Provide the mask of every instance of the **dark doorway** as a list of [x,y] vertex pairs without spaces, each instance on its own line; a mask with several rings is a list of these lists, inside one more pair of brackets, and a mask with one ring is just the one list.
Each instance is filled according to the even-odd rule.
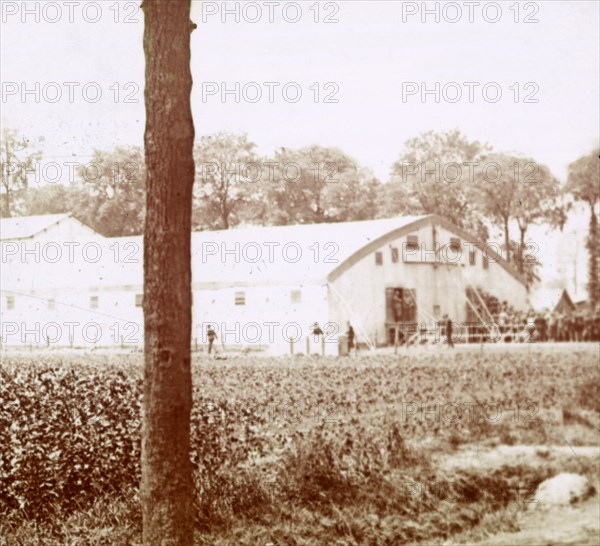
[[398,287],[393,288],[386,288],[386,329],[388,333],[388,343],[392,344],[401,343],[407,339],[409,335],[415,332],[417,327],[417,317],[416,290]]

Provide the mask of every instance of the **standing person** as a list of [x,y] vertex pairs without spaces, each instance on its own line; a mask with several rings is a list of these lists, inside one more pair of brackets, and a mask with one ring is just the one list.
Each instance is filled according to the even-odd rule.
[[583,341],[583,338],[585,323],[582,311],[577,310],[574,316],[574,325],[575,341],[579,342]]
[[556,329],[557,325],[556,321],[556,317],[554,313],[550,311],[548,313],[548,326],[549,336],[548,336],[550,341],[556,341],[557,336]]
[[[316,348],[318,352],[320,345],[320,351],[324,356],[325,347],[324,337],[324,333],[317,322],[314,322],[311,328],[311,334],[315,337],[313,338],[315,346],[312,351]],[[306,337],[307,345],[307,354],[310,354],[311,350],[310,337]],[[318,353],[312,353],[317,355]]]
[[401,289],[395,289],[394,292],[393,305],[395,322],[399,322],[402,321],[403,307],[403,302],[402,293]]
[[564,341],[565,327],[564,316],[561,312],[557,312],[556,315],[556,340],[559,341]]
[[535,322],[536,318],[533,310],[530,310],[525,320],[525,327],[527,334],[527,342],[533,342],[534,338],[536,334],[536,324]]
[[317,322],[316,322],[312,325],[311,332],[311,333],[317,337],[320,336],[324,335],[324,333]]
[[[213,345],[215,340],[218,337],[214,329],[209,325],[207,328],[208,350],[208,354],[210,355],[212,351]],[[215,355],[216,353],[216,348],[215,350]]]
[[354,347],[355,332],[351,324],[348,321],[348,327],[346,335],[347,335],[348,343],[348,354],[351,355],[352,350]]
[[572,313],[567,315],[565,319],[567,335],[567,341],[571,342],[575,341],[575,323],[573,314]]
[[448,315],[444,315],[445,319],[445,330],[447,342],[449,348],[454,348],[454,345],[452,337],[453,333],[453,329],[452,322],[449,316]]

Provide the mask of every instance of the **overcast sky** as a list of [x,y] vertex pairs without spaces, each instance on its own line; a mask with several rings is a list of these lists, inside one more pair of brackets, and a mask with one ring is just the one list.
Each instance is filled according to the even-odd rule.
[[[239,23],[233,11],[223,23],[222,2],[193,2],[193,19],[199,26],[192,34],[193,110],[197,134],[203,135],[222,130],[247,133],[265,155],[280,146],[299,147],[315,143],[338,146],[385,180],[406,139],[426,130],[461,129],[470,138],[489,142],[498,150],[522,153],[548,165],[557,176],[564,180],[568,163],[598,145],[599,121],[599,2],[521,2],[518,13],[513,2],[500,2],[501,14],[493,7],[474,7],[469,22],[469,7],[462,2],[425,4],[433,11],[438,4],[441,22],[435,23],[435,13],[427,14],[423,24],[420,2],[346,1],[320,4],[318,14],[313,2],[302,2],[299,22],[296,8],[286,1],[272,7],[272,24],[268,5],[228,2],[229,9],[239,8]],[[136,2],[79,2],[78,6],[63,2],[27,2],[30,13],[24,13],[21,2],[3,2],[2,48],[3,118],[30,136],[43,136],[48,158],[78,155],[84,160],[94,147],[108,148],[120,143],[142,144],[144,125],[143,92],[144,61],[142,47],[143,16]],[[436,102],[433,93],[423,102],[419,93],[402,98],[402,88],[409,82],[432,89],[456,81],[464,95],[457,103]],[[257,102],[235,101],[235,95],[201,95],[206,91],[221,89],[224,82],[230,89],[257,81],[264,96]],[[303,96],[296,104],[283,99],[282,87],[288,82],[288,99],[300,88]],[[87,83],[87,98],[93,100],[99,88],[103,97],[95,104],[85,101],[82,90]],[[22,96],[23,86],[33,90],[39,81],[41,93]],[[463,82],[475,82],[472,104]],[[72,104],[64,82],[75,82]],[[275,82],[272,104],[264,82]],[[246,86],[246,97],[253,101],[257,87]],[[503,92],[499,102],[488,102],[498,88]],[[455,99],[456,87],[446,87],[448,99]],[[486,83],[493,84],[484,98],[481,90]],[[63,98],[52,104],[54,98],[59,87]],[[314,102],[316,83],[319,89],[319,103]],[[338,103],[323,103],[329,94]],[[518,103],[513,102],[518,83]],[[126,97],[139,103],[124,103]]]
[[[199,25],[192,35],[193,110],[197,136],[224,131],[246,132],[265,156],[281,146],[292,148],[315,144],[339,147],[385,181],[406,140],[428,130],[460,129],[470,138],[488,142],[498,151],[522,154],[547,165],[564,182],[568,164],[599,145],[599,3],[595,1],[482,2],[470,8],[463,2],[427,2],[428,14],[421,13],[422,2],[368,1],[330,2],[277,3],[227,2],[230,12],[223,21],[223,2],[193,2],[192,19]],[[88,161],[94,148],[109,149],[119,144],[143,144],[144,117],[143,92],[144,60],[142,47],[143,17],[137,2],[13,2],[2,0],[2,119],[38,141],[47,161]],[[436,81],[442,86],[455,81],[463,96],[455,103],[457,86],[448,86],[437,104],[433,94],[421,97],[422,86],[435,90]],[[247,91],[236,104],[234,93],[221,97],[222,85],[234,90],[236,83]],[[416,94],[402,96],[410,82],[415,82]],[[586,218],[576,223],[583,237]],[[297,102],[291,102],[299,88],[303,94]],[[498,102],[492,102],[498,89],[503,93]],[[263,95],[254,103],[257,87]],[[23,96],[24,87],[34,92]],[[102,97],[93,103],[99,89]]]

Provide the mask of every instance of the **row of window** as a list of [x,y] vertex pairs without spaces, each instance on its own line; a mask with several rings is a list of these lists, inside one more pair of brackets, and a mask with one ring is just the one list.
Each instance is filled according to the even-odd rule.
[[[408,236],[406,246],[407,250],[413,251],[418,250],[418,240],[417,236]],[[460,251],[461,243],[459,238],[451,238],[449,246],[452,251],[456,252]],[[391,263],[399,263],[399,250],[395,247],[391,247]],[[383,265],[383,251],[375,251],[375,264],[379,266]],[[473,266],[476,265],[476,251],[473,249],[469,249],[469,264]],[[482,262],[483,269],[489,269],[489,259],[484,254]]]
[[[234,304],[237,306],[242,306],[246,305],[246,295],[244,291],[237,291],[234,295]],[[290,302],[293,304],[297,304],[301,303],[302,297],[302,290],[291,290],[290,295]],[[90,309],[99,309],[99,296],[94,295],[90,296],[89,305]],[[15,308],[15,297],[11,295],[6,295],[6,306],[7,310],[11,310]],[[143,307],[143,294],[135,294],[135,307]],[[55,299],[47,299],[47,306],[48,310],[54,310],[56,306]]]

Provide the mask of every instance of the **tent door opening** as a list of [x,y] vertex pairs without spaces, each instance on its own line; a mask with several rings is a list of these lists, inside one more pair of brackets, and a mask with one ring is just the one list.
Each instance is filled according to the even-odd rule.
[[386,330],[388,337],[388,344],[402,343],[417,331],[417,315],[416,290],[400,287],[390,287],[386,289]]

